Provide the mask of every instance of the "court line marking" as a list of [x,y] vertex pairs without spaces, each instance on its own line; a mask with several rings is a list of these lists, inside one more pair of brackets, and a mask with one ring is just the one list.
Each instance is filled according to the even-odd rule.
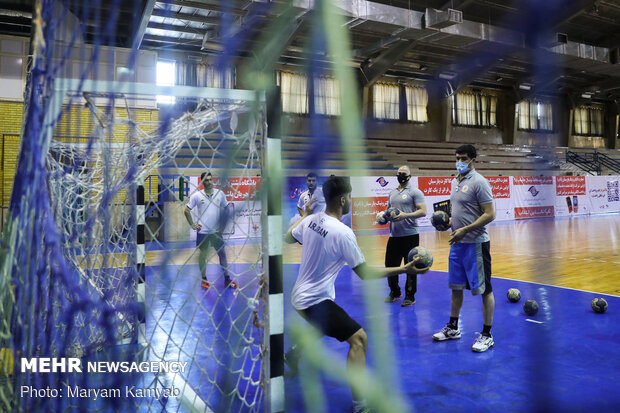
[[178,373],[174,374],[166,373],[165,376],[171,382],[173,386],[180,390],[181,392],[177,398],[184,407],[188,408],[191,413],[214,413],[190,386],[188,382],[181,377]]
[[[508,280],[534,284],[539,285],[550,287],[565,289],[581,292],[604,295],[609,297],[620,298],[619,296],[606,293],[599,292],[579,289],[568,287],[540,283],[532,281],[528,281],[510,278],[497,276],[493,278],[498,278]],[[443,272],[445,271],[436,271],[439,272]],[[445,272],[447,275],[447,270]]]
[[543,324],[543,322],[535,320],[529,319],[525,319],[525,321],[526,321],[539,324]]

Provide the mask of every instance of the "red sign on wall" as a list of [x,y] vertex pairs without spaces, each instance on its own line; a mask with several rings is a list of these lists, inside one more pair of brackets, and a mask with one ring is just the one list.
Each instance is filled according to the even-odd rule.
[[554,206],[542,206],[540,207],[515,207],[515,218],[518,219],[526,218],[549,217],[554,217]]
[[490,184],[492,189],[492,193],[494,198],[510,198],[510,184],[509,177],[499,176],[489,176],[491,177],[486,177]]
[[353,228],[358,229],[387,228],[389,225],[378,225],[376,222],[376,215],[379,211],[383,211],[387,209],[388,197],[361,197],[359,198],[353,198],[352,203],[352,224]]
[[[260,190],[260,177],[241,178],[239,177],[232,177],[228,179],[228,184],[223,187],[220,186],[217,178],[214,178],[214,182],[215,186],[220,188],[224,193],[228,202],[242,201],[247,200],[255,200],[256,191]],[[202,183],[199,188],[203,188]]]
[[573,195],[586,195],[586,181],[585,176],[556,176],[556,196]]
[[423,192],[425,196],[433,196],[450,195],[451,189],[451,183],[454,177],[418,177],[418,188]]

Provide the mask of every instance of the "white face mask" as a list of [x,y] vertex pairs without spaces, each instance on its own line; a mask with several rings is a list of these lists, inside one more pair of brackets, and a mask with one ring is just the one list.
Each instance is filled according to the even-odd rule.
[[457,171],[461,174],[464,174],[470,171],[470,163],[465,162],[461,161],[457,161],[456,163],[456,167]]

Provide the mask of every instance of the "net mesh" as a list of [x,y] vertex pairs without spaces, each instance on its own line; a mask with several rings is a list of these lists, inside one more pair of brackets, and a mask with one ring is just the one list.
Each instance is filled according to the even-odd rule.
[[[171,107],[157,106],[155,93],[135,92],[127,83],[109,83],[107,92],[89,90],[86,80],[97,70],[97,54],[79,75],[80,84],[56,78],[69,63],[58,59],[76,48],[72,41],[59,42],[47,26],[34,43],[33,67],[29,75],[22,142],[9,216],[3,232],[0,273],[0,341],[4,368],[0,369],[0,411],[260,411],[263,403],[265,345],[263,311],[266,295],[264,285],[260,185],[265,115],[261,105],[248,98],[208,97],[197,88],[195,98],[188,92]],[[198,176],[209,169],[215,176],[215,186],[224,192],[227,201],[224,237],[227,263],[222,266],[213,247],[208,252],[206,273],[212,288],[202,289],[195,239],[184,214],[189,195],[202,190]],[[22,372],[18,363],[22,357],[80,357],[83,372]],[[144,366],[143,362],[156,363],[160,372],[150,367],[102,373],[88,370],[90,363],[101,362],[127,363],[125,367]],[[42,19],[59,16],[55,2],[39,2]],[[223,273],[227,272],[239,288],[225,288]],[[64,397],[45,397],[41,389],[59,390]],[[3,359],[16,360],[16,369],[8,368]],[[179,362],[169,372],[161,362]]]
[[[261,280],[260,203],[255,197],[260,177],[260,138],[263,122],[262,114],[250,110],[241,102],[200,101],[195,110],[165,124],[152,121],[139,122],[133,109],[117,110],[112,101],[106,112],[87,100],[94,127],[90,135],[83,137],[53,137],[46,158],[50,206],[65,267],[65,280],[57,280],[50,274],[47,261],[37,263],[45,271],[37,281],[41,290],[49,290],[38,313],[52,337],[47,352],[35,347],[31,356],[98,358],[109,360],[164,361],[188,362],[184,372],[175,377],[168,375],[123,379],[115,388],[132,385],[142,388],[174,388],[199,398],[208,406],[238,405],[252,411],[260,407],[262,340],[260,300],[262,291]],[[224,232],[230,277],[240,285],[237,290],[225,289],[215,250],[209,251],[207,273],[213,286],[209,291],[201,289],[196,250],[190,238],[190,228],[183,215],[187,196],[199,190],[197,178],[180,176],[187,187],[179,187],[178,171],[223,171],[217,180],[226,195],[231,218]],[[136,227],[140,219],[136,214],[144,214],[146,238],[145,329],[140,333],[141,316],[136,289],[138,284]],[[143,184],[145,189],[145,210],[137,210],[136,191]],[[231,129],[240,116],[247,127],[241,131]],[[155,398],[139,402],[140,407],[160,404]],[[118,344],[128,340],[145,342],[135,347]],[[36,256],[36,247],[18,243],[15,247],[28,248]],[[83,403],[72,404],[67,400],[66,408],[84,408]],[[110,386],[102,375],[101,381],[89,385]],[[62,108],[63,113],[71,113],[72,102]],[[37,327],[24,322],[20,328],[28,330]],[[98,409],[95,402],[87,408]],[[27,384],[29,377],[19,377]]]

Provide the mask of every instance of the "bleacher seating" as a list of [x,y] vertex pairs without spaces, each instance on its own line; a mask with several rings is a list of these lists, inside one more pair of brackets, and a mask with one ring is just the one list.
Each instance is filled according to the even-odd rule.
[[[514,145],[476,144],[478,155],[476,162],[476,169],[485,175],[562,175],[567,174],[555,162],[554,148],[545,148]],[[390,139],[367,139],[367,145],[379,154],[392,159],[400,164],[408,164],[412,169],[412,173],[421,176],[449,176],[455,173],[454,150],[463,143],[455,142],[409,141]]]
[[[455,174],[454,150],[463,143],[457,142],[437,142],[433,141],[375,138],[367,138],[356,145],[342,149],[336,136],[319,142],[307,136],[291,135],[282,137],[282,164],[285,169],[285,174],[291,176],[303,176],[310,170],[320,171],[322,175],[341,174],[345,171],[352,175],[380,175],[393,174],[395,169],[404,164],[411,166],[413,176],[450,176]],[[563,175],[586,174],[565,163],[566,147],[540,147],[520,145],[504,145],[483,143],[475,145],[478,151],[476,170],[487,176],[498,175]],[[195,160],[196,154],[206,161],[213,159],[213,168],[231,167],[233,175],[235,169],[241,170],[248,156],[248,147],[231,140],[223,143],[215,136],[211,142],[212,147],[195,148],[185,147],[178,152],[173,162],[161,171],[172,175],[182,173],[193,175],[191,168],[203,168]],[[365,154],[363,169],[355,162],[353,170],[347,170],[347,156],[356,153]],[[604,152],[613,157],[620,158],[620,151],[609,150]],[[214,153],[214,147],[220,148]],[[189,163],[194,158],[194,163]]]

